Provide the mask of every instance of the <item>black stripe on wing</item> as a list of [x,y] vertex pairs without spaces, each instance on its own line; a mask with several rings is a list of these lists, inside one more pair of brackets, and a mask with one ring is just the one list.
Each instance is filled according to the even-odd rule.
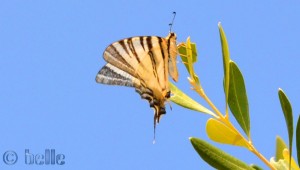
[[142,37],[139,37],[139,40],[142,47],[145,52],[144,39],[144,37],[140,36]]
[[127,41],[128,46],[131,52],[134,56],[138,62],[139,63],[140,63],[140,59],[137,53],[136,52],[136,51],[133,44],[132,38],[128,38]]
[[[165,59],[165,55],[164,51],[165,51],[163,48],[163,39],[160,37],[158,37],[159,41],[160,48],[161,50],[160,49],[162,58],[163,62]],[[164,75],[164,81],[167,82],[167,78],[165,72]],[[163,68],[164,66],[163,70],[166,70],[165,65],[164,63]],[[169,50],[168,48],[167,51]]]
[[131,57],[127,48],[126,44],[124,43],[128,42],[126,40],[128,39],[123,39],[125,40],[118,41],[118,42],[122,47],[125,51],[129,57]]
[[[122,70],[129,73],[129,74],[134,75],[134,69],[131,65],[131,64],[126,61],[122,56],[113,43],[112,45],[108,46],[105,51],[103,55],[104,59],[109,63]],[[123,47],[125,51],[126,51],[124,47],[122,45],[122,49]]]
[[[156,65],[157,66],[154,54],[155,54],[154,51],[152,42],[154,38],[155,37],[150,37],[149,35],[146,39],[146,41],[149,51],[148,53],[151,61],[153,73],[154,77],[156,77],[157,81],[160,82],[159,80],[158,71],[157,73],[157,69]],[[161,48],[160,50],[162,50]]]

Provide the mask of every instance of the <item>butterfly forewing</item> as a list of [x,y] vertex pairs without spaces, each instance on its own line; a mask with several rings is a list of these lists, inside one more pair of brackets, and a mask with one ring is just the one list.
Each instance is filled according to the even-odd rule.
[[159,122],[161,115],[165,113],[165,102],[170,96],[168,77],[169,73],[175,82],[178,80],[178,75],[176,63],[177,50],[176,43],[176,36],[174,33],[170,33],[166,38],[155,36],[144,36],[127,38],[113,43],[106,48],[103,55],[104,59],[108,62],[98,73],[95,80],[99,83],[114,85],[133,86],[143,99],[149,100],[150,106],[154,108],[154,125]]
[[169,56],[168,57],[168,61],[169,73],[173,80],[177,82],[178,80],[178,72],[176,62],[177,52],[176,37],[175,33],[171,33],[165,38],[169,41],[167,42],[168,46],[168,52]]

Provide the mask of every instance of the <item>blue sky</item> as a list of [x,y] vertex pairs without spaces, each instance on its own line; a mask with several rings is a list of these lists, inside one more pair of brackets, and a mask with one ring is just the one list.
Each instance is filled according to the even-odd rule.
[[[287,142],[287,132],[277,93],[279,87],[285,91],[293,105],[294,117],[298,117],[300,97],[299,65],[300,61],[299,41],[300,37],[299,28],[300,2],[269,1],[250,3],[214,1],[145,1],[125,0],[95,1],[25,1],[3,0],[0,7],[0,71],[1,75],[0,96],[1,100],[0,105],[0,169],[138,169],[211,169],[194,151],[188,139],[192,136],[208,140],[205,130],[206,120],[210,117],[194,111],[186,110],[172,103],[172,112],[167,105],[167,114],[162,119],[156,130],[156,144],[152,145],[153,133],[153,112],[146,100],[141,100],[139,95],[131,88],[101,85],[95,82],[96,73],[105,63],[102,57],[103,50],[111,43],[123,38],[141,35],[150,35],[167,36],[173,11],[177,12],[173,30],[177,35],[178,42],[185,41],[188,36],[197,44],[199,59],[195,69],[206,92],[220,110],[225,110],[222,84],[222,63],[220,42],[217,24],[220,20],[227,35],[232,59],[238,64],[244,76],[250,108],[251,133],[255,146],[268,159],[274,155],[275,141],[276,135],[281,135]],[[56,154],[65,154],[65,165],[25,165],[25,148],[33,155],[45,155],[45,149],[55,149]],[[264,167],[263,163],[245,149],[210,142],[250,164],[254,163]],[[180,60],[178,64],[180,76],[179,81],[176,85],[196,100],[206,106],[202,99],[191,90],[187,80],[187,73]],[[1,158],[8,149],[18,154],[18,162],[13,165],[6,165]]]

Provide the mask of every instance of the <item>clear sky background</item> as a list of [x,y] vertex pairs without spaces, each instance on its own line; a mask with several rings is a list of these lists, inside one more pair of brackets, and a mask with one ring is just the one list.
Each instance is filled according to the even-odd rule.
[[[205,123],[210,116],[182,108],[172,103],[172,112],[167,105],[167,114],[161,120],[156,132],[156,144],[152,144],[153,136],[153,111],[146,100],[141,100],[139,95],[132,88],[102,85],[95,82],[95,75],[105,63],[101,55],[109,44],[123,38],[141,35],[167,36],[173,11],[177,12],[173,30],[177,35],[178,42],[185,41],[188,36],[197,44],[199,59],[195,69],[207,94],[221,111],[225,109],[222,82],[223,73],[220,42],[217,24],[221,22],[228,39],[232,59],[237,63],[244,75],[250,108],[251,133],[255,146],[268,159],[275,155],[275,135],[281,135],[287,143],[287,132],[277,93],[279,87],[285,91],[292,104],[295,118],[298,118],[300,107],[300,61],[299,38],[300,1],[258,1],[251,3],[212,1],[160,1],[156,0],[146,1],[129,0],[89,1],[26,1],[2,0],[0,7],[0,164],[0,169],[18,170],[23,169],[59,169],[63,170],[80,169],[119,169],[128,170],[137,169],[162,170],[166,169],[181,170],[212,169],[195,152],[188,138],[192,136],[208,140],[205,130]],[[55,149],[56,154],[65,154],[65,165],[25,165],[25,148],[32,154],[45,154],[45,149]],[[210,142],[248,163],[255,163],[265,168],[262,162],[246,149]],[[177,86],[196,100],[206,106],[203,100],[191,90],[187,80],[187,73],[179,58],[178,61],[180,77]],[[9,166],[4,163],[2,157],[7,150],[14,150],[18,155],[17,163]]]

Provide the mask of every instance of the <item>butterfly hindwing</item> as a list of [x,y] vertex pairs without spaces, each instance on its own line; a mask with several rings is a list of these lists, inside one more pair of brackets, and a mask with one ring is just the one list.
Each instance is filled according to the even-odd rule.
[[124,86],[135,87],[139,86],[140,83],[139,80],[127,73],[123,71],[108,63],[99,71],[96,77],[96,82],[99,83],[113,85],[119,85]]

